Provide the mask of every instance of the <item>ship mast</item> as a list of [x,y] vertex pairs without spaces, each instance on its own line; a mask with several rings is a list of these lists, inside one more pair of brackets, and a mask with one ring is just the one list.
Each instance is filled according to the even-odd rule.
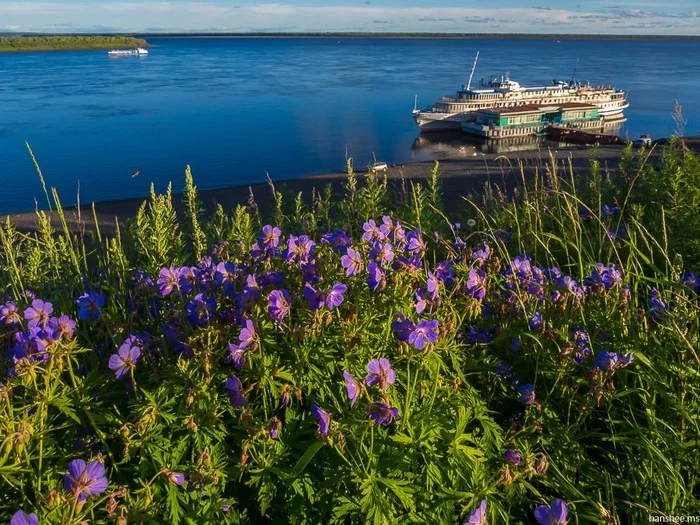
[[469,91],[474,72],[476,67],[479,55],[479,51],[477,51],[473,65],[472,69],[471,70],[467,86],[467,91]]

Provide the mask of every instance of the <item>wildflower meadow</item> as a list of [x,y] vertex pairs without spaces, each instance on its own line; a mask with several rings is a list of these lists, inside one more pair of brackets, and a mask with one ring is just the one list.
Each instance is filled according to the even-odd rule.
[[0,370],[0,522],[14,524],[150,523],[311,524],[509,524],[647,523],[650,517],[700,514],[700,316],[700,158],[672,140],[657,163],[649,163],[649,151],[625,149],[619,169],[607,173],[593,157],[587,173],[577,173],[543,156],[537,172],[508,188],[494,182],[446,207],[437,164],[425,182],[392,182],[381,176],[354,174],[350,161],[341,199],[333,199],[331,188],[293,197],[271,184],[272,207],[263,215],[252,195],[248,205],[204,215],[188,168],[184,213],[175,210],[171,193],[153,193],[126,228],[108,236],[88,220],[80,232],[69,231],[57,192],[47,192],[48,205],[59,213],[58,223],[39,210],[37,232],[20,233],[9,220],[0,229],[0,342],[3,354]]

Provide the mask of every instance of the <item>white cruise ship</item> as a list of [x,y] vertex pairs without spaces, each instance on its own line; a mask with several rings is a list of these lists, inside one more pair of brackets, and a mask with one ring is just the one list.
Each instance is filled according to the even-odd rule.
[[133,56],[139,56],[148,55],[148,50],[143,48],[133,48],[135,49],[123,50],[111,50],[107,52],[110,57]]
[[610,86],[593,87],[589,84],[583,84],[576,82],[555,81],[549,86],[522,86],[505,75],[487,82],[481,81],[478,88],[471,88],[471,82],[478,58],[478,52],[467,85],[457,92],[456,97],[444,96],[428,109],[420,110],[414,108],[413,116],[422,131],[431,131],[462,130],[462,122],[468,122],[474,119],[473,113],[481,109],[514,107],[524,105],[536,105],[541,106],[580,103],[597,106],[599,115],[610,120],[616,120],[629,105],[627,101],[627,93]]

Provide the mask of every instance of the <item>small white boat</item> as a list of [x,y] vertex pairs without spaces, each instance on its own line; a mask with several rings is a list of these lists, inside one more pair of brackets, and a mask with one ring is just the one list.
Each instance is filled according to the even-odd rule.
[[144,48],[133,48],[135,49],[123,50],[111,50],[107,52],[110,57],[133,56],[139,56],[148,55],[148,50]]

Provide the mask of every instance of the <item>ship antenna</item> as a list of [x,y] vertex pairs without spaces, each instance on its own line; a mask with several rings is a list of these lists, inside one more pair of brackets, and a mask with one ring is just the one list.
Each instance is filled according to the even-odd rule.
[[577,56],[576,64],[575,64],[570,85],[573,84],[576,72],[577,67],[578,65],[579,59]]
[[479,55],[479,51],[477,51],[473,65],[470,74],[467,86],[467,92],[468,90],[469,92],[472,79],[477,63]]

